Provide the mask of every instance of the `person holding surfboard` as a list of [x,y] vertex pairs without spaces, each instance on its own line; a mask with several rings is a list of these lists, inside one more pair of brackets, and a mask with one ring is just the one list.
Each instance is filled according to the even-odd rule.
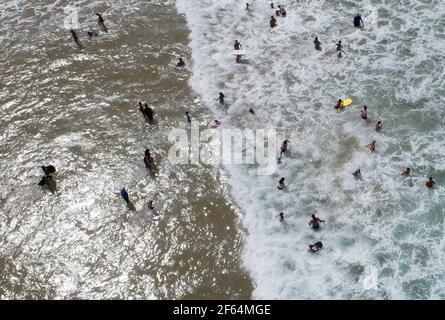
[[360,14],[357,14],[354,18],[353,20],[354,26],[358,28],[363,27],[364,27],[364,23]]
[[337,102],[336,106],[334,107],[337,109],[343,108],[344,107],[342,99],[339,99]]
[[338,54],[338,57],[341,57],[342,53],[342,45],[341,40],[337,43],[336,48],[336,50]]
[[[237,40],[235,40],[234,46],[234,50],[237,51],[242,50],[242,46],[240,42]],[[241,58],[241,55],[238,55],[237,53],[236,58],[236,62],[239,63]]]

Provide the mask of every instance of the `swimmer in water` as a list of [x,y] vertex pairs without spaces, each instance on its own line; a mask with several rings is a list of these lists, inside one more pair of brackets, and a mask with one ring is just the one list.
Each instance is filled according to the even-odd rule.
[[72,29],[70,31],[72,35],[72,37],[76,45],[78,46],[79,50],[83,50],[81,49],[83,48],[80,42],[76,32]]
[[248,12],[249,8],[249,3],[246,3],[246,9]]
[[[234,46],[234,50],[242,50],[242,46],[240,42],[237,40],[235,40]],[[241,58],[241,55],[236,55],[236,62],[239,63]]]
[[408,176],[409,176],[411,171],[409,167],[405,168],[401,173],[401,175]]
[[314,44],[316,50],[320,51],[321,49],[321,43],[318,39],[318,37],[315,37]]
[[356,180],[362,180],[361,170],[359,169],[357,169],[357,170],[352,173],[352,174]]
[[271,16],[270,23],[270,27],[273,28],[277,26],[277,21],[274,16]]
[[365,105],[361,111],[361,118],[365,120],[367,119],[368,115],[367,106]]
[[253,115],[255,115],[255,112],[252,107],[251,109],[250,107],[249,112],[250,113]]
[[434,186],[435,184],[436,186],[436,182],[432,177],[428,177],[430,178],[425,182],[425,186],[428,188],[433,188]]
[[148,120],[146,115],[144,109],[142,102],[138,102],[139,110],[143,115],[146,120]]
[[147,117],[148,121],[152,122],[154,119],[154,112],[152,108],[147,105],[149,104],[145,103],[144,108],[144,113]]
[[308,251],[312,252],[313,253],[319,251],[323,246],[322,242],[320,241],[317,242],[313,244],[309,245]]
[[104,32],[108,32],[108,30],[104,23],[104,20],[100,13],[96,13],[96,14],[98,17],[98,24],[102,29]]
[[357,14],[354,18],[353,20],[354,26],[358,28],[363,27],[364,27],[364,23],[360,14]]
[[187,123],[191,124],[191,118],[188,110],[187,112],[186,110],[185,114]]
[[127,190],[126,192],[125,188],[122,188],[120,191],[121,198],[122,197],[125,201],[128,206],[130,199],[129,201],[129,196]]
[[283,190],[285,187],[285,182],[284,184],[285,178],[283,177],[279,180],[279,184],[277,188],[280,190]]
[[287,150],[289,139],[288,141],[287,139],[283,141],[281,146],[280,149],[280,157],[282,157],[285,153]]
[[279,6],[280,8],[280,13],[282,17],[286,17],[287,13],[286,10],[285,10],[283,5]]
[[313,213],[310,221],[309,224],[310,227],[311,225],[313,229],[319,229],[320,225],[320,223],[325,223],[325,221],[320,219],[321,218],[316,217]]
[[284,212],[280,212],[282,213],[279,213],[279,221],[280,223],[284,223]]
[[372,153],[373,151],[374,153],[376,146],[376,141],[374,140],[373,142],[365,146],[366,147],[368,147]]
[[272,2],[270,5],[273,10],[274,8],[274,4]]
[[183,58],[179,58],[179,60],[176,65],[177,67],[181,67],[185,66],[185,62],[184,62]]
[[221,105],[224,105],[225,104],[224,99],[225,96],[224,95],[221,91],[219,94],[219,96],[216,100],[220,102]]
[[343,106],[343,102],[340,98],[337,102],[336,107],[335,105],[335,109],[339,109],[345,107]]
[[149,149],[146,149],[144,159],[144,163],[147,170],[152,171],[154,170],[154,160],[150,153]]
[[339,41],[336,46],[336,49],[338,57],[341,57],[342,55],[342,45],[341,41]]
[[382,121],[378,121],[375,126],[375,129],[378,133],[382,128]]

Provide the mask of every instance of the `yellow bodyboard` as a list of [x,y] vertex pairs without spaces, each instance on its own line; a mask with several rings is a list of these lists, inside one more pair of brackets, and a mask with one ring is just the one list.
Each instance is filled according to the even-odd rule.
[[351,104],[353,101],[351,98],[347,98],[349,99],[342,100],[342,106],[345,107]]

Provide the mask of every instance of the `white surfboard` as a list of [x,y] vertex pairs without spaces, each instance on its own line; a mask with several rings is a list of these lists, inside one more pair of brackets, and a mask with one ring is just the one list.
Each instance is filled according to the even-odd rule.
[[243,50],[234,50],[233,53],[233,55],[246,55],[246,52]]

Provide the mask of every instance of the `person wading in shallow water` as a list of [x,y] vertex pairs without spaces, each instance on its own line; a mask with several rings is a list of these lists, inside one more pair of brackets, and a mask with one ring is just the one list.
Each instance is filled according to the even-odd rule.
[[72,29],[70,31],[73,39],[75,43],[79,49],[80,50],[82,50],[83,47],[80,42],[76,32]]
[[98,24],[104,32],[108,32],[108,28],[105,26],[103,17],[102,17],[100,13],[96,13],[96,14],[98,17]]

